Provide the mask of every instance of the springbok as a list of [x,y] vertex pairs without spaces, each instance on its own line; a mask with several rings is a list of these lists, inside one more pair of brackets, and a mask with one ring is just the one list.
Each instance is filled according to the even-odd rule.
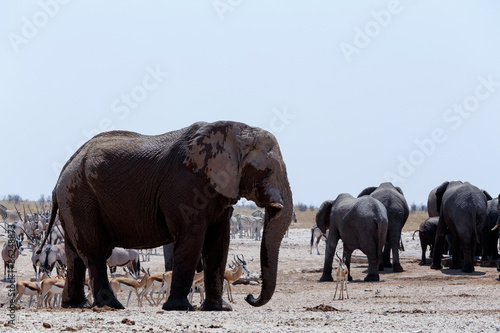
[[23,295],[31,296],[30,297],[29,303],[28,307],[31,307],[33,296],[37,296],[37,299],[41,291],[41,282],[37,281],[31,282],[33,281],[17,281],[16,284],[16,290],[17,296],[15,300],[15,303],[17,303]]
[[232,303],[234,303],[234,298],[233,300],[230,284],[238,280],[241,276],[244,270],[248,274],[250,273],[246,267],[246,263],[242,254],[241,259],[239,256],[233,257],[233,263],[234,267],[230,270],[225,269],[224,276],[224,284],[223,295],[227,286],[228,294],[228,300]]
[[198,290],[200,294],[201,303],[203,303],[204,299],[204,271],[199,271],[201,272],[196,272],[193,278],[193,281],[191,289],[189,294],[188,297],[189,302],[192,303],[192,299],[194,294],[196,290]]
[[[163,286],[164,282],[163,277],[163,273],[159,273],[151,275],[148,268],[148,270],[147,274],[149,275],[146,280],[146,284],[145,289],[141,292],[140,297],[144,297],[148,301],[150,305],[154,306],[156,305],[153,298],[153,293],[160,290]],[[151,301],[147,296],[148,292],[150,295]]]
[[[139,307],[142,307],[142,304],[139,291],[142,288],[144,288],[149,275],[145,273],[140,281],[138,281],[134,278],[120,277],[113,278],[109,280],[112,289],[116,297],[119,291],[129,291],[129,293],[126,306],[128,307],[130,298],[133,291],[135,291],[137,298]],[[133,277],[135,275],[128,273]]]
[[[53,306],[55,307],[57,300],[57,295],[61,296],[64,288],[65,280],[61,278],[46,278],[41,281],[41,291],[38,302],[38,307],[42,306],[43,301],[46,307],[48,307],[53,296],[55,296]],[[60,301],[59,304],[60,306]]]
[[345,258],[341,259],[336,252],[337,259],[336,257],[336,261],[340,264],[339,265],[336,272],[336,287],[335,291],[334,298],[335,299],[339,282],[340,284],[340,288],[339,299],[344,299],[343,292],[345,288],[347,299],[349,298],[347,290],[347,283],[348,279],[349,271],[346,265],[345,264]]

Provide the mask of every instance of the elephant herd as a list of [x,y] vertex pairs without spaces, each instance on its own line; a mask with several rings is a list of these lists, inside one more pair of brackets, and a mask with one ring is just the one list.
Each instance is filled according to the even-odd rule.
[[[262,306],[270,300],[275,291],[279,249],[293,217],[293,201],[285,164],[276,138],[268,131],[237,122],[218,121],[212,123],[198,122],[181,129],[153,136],[124,131],[112,131],[99,134],[82,145],[64,165],[52,193],[53,207],[48,228],[50,232],[58,213],[64,231],[67,273],[62,299],[62,307],[85,307],[90,305],[84,293],[85,273],[88,268],[95,306],[124,307],[114,295],[107,277],[106,260],[114,248],[145,249],[173,243],[172,279],[169,299],[163,305],[164,310],[194,310],[188,298],[196,267],[202,258],[206,296],[200,310],[232,310],[222,298],[224,276],[231,234],[231,219],[234,204],[242,198],[252,201],[264,211],[260,253],[262,283],[259,297],[248,295],[245,299],[251,306]],[[366,281],[378,281],[380,268],[390,267],[397,272],[402,270],[398,255],[401,232],[408,216],[408,206],[401,190],[389,183],[367,188],[356,198],[345,193],[322,205],[316,221],[323,232],[330,229],[322,281],[331,280],[331,266],[337,242],[342,238],[347,265],[354,249],[359,248],[366,253],[371,264]],[[471,261],[479,235],[479,226],[485,221],[487,200],[483,192],[468,183],[451,182],[442,184],[436,191],[436,201],[440,216],[436,233],[435,252],[442,249],[446,230],[454,236],[454,254],[463,249],[465,259],[464,270],[472,271]],[[435,255],[432,268],[440,268],[440,257]],[[454,256],[454,268],[461,264]]]
[[[325,201],[321,206],[316,216],[316,223],[323,233],[329,230],[326,247],[323,271],[320,281],[333,281],[332,272],[332,264],[339,238],[343,243],[343,258],[349,270],[352,251],[360,249],[367,257],[369,269],[364,281],[379,281],[379,271],[392,267],[393,272],[404,271],[399,261],[398,250],[401,243],[401,232],[409,214],[408,206],[401,189],[390,183],[383,183],[378,187],[368,187],[355,198],[349,194],[343,192],[334,200]],[[487,260],[490,256],[494,259],[498,259],[498,230],[491,230],[498,227],[498,198],[493,199],[488,193],[467,182],[456,181],[446,182],[430,191],[428,202],[428,211],[430,217],[423,222],[418,230],[422,249],[422,265],[426,263],[425,254],[427,246],[431,247],[432,269],[441,269],[442,254],[449,248],[452,255],[451,269],[460,269],[468,274],[474,271],[474,256],[481,251],[482,260]],[[392,263],[389,261],[392,252]],[[353,280],[349,274],[349,280]]]

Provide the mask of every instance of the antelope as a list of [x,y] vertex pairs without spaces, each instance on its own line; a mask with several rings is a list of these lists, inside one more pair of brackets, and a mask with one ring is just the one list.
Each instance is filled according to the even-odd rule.
[[314,225],[311,229],[311,241],[310,254],[312,254],[312,250],[315,237],[316,239],[316,246],[317,254],[320,255],[319,248],[319,244],[322,238],[324,238],[326,242],[329,232],[327,229],[325,234],[321,233],[323,232],[316,226],[318,225]]
[[[23,248],[22,247],[21,239],[14,232],[6,230],[9,236],[7,241],[4,243],[3,248],[1,254],[2,254],[2,258],[4,262],[4,281],[7,277],[7,270],[13,270],[14,264]],[[15,237],[11,237],[12,234]]]
[[43,301],[46,307],[48,307],[48,302],[50,305],[50,301],[55,294],[56,298],[54,300],[53,306],[55,306],[57,299],[57,295],[62,295],[63,290],[64,288],[65,280],[61,278],[46,278],[41,281],[41,291],[38,302],[38,307],[42,306]]
[[228,270],[226,269],[224,273],[224,285],[223,294],[227,285],[228,295],[228,300],[232,303],[234,303],[231,290],[230,283],[238,280],[241,276],[244,269],[249,275],[249,271],[246,267],[246,263],[244,259],[243,254],[241,260],[239,256],[239,255],[234,258],[233,263],[234,266],[232,270]]
[[[110,285],[116,297],[119,290],[120,291],[129,291],[129,293],[126,306],[128,307],[130,298],[133,291],[135,290],[138,302],[138,306],[142,307],[142,304],[139,292],[139,289],[144,288],[149,275],[146,272],[140,281],[133,278],[122,277],[118,277],[110,279]],[[132,273],[131,276],[135,276]]]
[[134,249],[126,249],[117,247],[112,250],[112,254],[110,256],[107,260],[108,265],[110,270],[111,276],[115,275],[117,266],[127,266],[134,275],[138,275],[140,271],[140,264],[139,251]]
[[198,289],[199,293],[200,293],[201,303],[203,303],[204,299],[204,271],[200,271],[202,272],[196,272],[194,276],[192,285],[190,293],[188,297],[189,302],[192,303],[192,299],[196,289]]
[[49,244],[45,245],[41,253],[40,252],[39,260],[42,267],[45,272],[50,275],[53,269],[55,264],[58,263],[64,268],[67,263],[65,251],[65,247],[64,242],[56,245],[51,245]]
[[[164,299],[168,300],[169,295],[171,286],[172,276],[172,271],[167,271],[162,274],[163,284],[162,288],[160,289],[158,293],[159,293],[157,300],[157,304],[161,304],[159,303]],[[161,300],[160,298],[161,295]]]
[[334,298],[335,299],[339,282],[341,289],[340,287],[339,299],[344,299],[343,294],[344,288],[346,293],[347,299],[349,298],[347,290],[347,283],[348,279],[349,271],[346,265],[345,264],[345,256],[342,260],[337,253],[336,254],[337,258],[335,259],[339,264],[339,265],[336,272],[336,287],[335,291]]
[[[150,276],[149,269],[147,274],[149,275],[146,280],[146,284],[145,289],[141,292],[140,297],[144,297],[151,304],[149,305],[155,306],[156,304],[154,303],[153,294],[155,291],[160,290],[163,286],[163,273],[159,273],[151,275]],[[147,297],[147,293],[150,293],[151,300]]]
[[[39,248],[38,248],[32,252],[32,256],[31,259],[35,273],[35,277],[36,281],[40,281],[40,274],[42,270],[40,259],[40,254],[37,254],[37,250],[39,250]],[[36,268],[39,267],[38,269]]]
[[28,307],[30,307],[32,302],[33,296],[37,296],[38,297],[41,291],[41,282],[37,281],[31,282],[33,281],[17,281],[16,284],[16,290],[17,296],[15,300],[16,304],[22,296],[25,295],[29,295],[30,297],[29,303]]

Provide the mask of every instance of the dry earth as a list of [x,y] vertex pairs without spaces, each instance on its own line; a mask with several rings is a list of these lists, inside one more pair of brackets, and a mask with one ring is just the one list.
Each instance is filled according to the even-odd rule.
[[[335,283],[317,283],[322,271],[324,255],[309,254],[310,231],[306,229],[292,229],[288,238],[284,239],[280,254],[278,284],[274,296],[270,302],[261,308],[253,308],[244,301],[244,296],[250,293],[258,295],[261,286],[241,285],[233,286],[234,303],[232,312],[217,313],[195,312],[163,312],[160,306],[154,307],[147,305],[138,308],[134,294],[127,309],[116,311],[97,309],[43,309],[27,308],[29,297],[23,297],[16,313],[15,326],[8,325],[8,311],[6,307],[0,309],[0,332],[16,331],[29,332],[36,331],[51,332],[55,331],[110,332],[153,332],[164,331],[187,332],[199,331],[208,332],[344,332],[348,331],[361,332],[371,331],[376,332],[500,332],[500,284],[496,267],[477,267],[474,274],[464,274],[446,269],[435,271],[426,266],[419,266],[419,241],[411,239],[411,232],[404,232],[404,242],[406,249],[402,254],[403,273],[383,272],[379,283],[362,283],[367,267],[363,254],[357,250],[351,268],[354,281],[348,284],[349,299],[333,300]],[[246,239],[234,239],[231,245],[230,254],[244,254],[250,271],[258,271],[260,242]],[[30,260],[31,254],[28,249],[16,263],[16,279],[28,280],[33,274]],[[153,272],[161,272],[163,265],[161,253],[158,249],[158,254],[142,264]],[[6,282],[1,282],[0,299],[2,303],[8,302]],[[118,298],[125,304],[127,295],[121,293]],[[319,249],[324,253],[324,241]],[[195,302],[199,303],[199,295],[195,295]],[[3,234],[2,243],[7,239]]]

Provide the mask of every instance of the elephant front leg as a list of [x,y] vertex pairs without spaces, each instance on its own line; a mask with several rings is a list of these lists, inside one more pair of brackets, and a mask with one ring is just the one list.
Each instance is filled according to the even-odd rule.
[[84,290],[85,274],[86,268],[84,262],[78,255],[70,240],[66,238],[65,241],[65,249],[67,260],[67,273],[66,280],[62,296],[62,300],[61,307],[66,308],[77,308],[90,307],[90,304],[85,296]]
[[173,262],[172,279],[169,298],[163,305],[161,309],[168,311],[195,311],[194,307],[189,302],[188,297],[192,284],[195,270],[200,258],[202,248],[204,233],[200,228],[191,228],[181,233],[175,241],[173,257]]
[[205,275],[205,287],[206,297],[200,309],[203,311],[232,311],[232,307],[223,300],[222,296],[224,281],[224,275],[230,240],[230,226],[229,221],[231,216],[232,208],[225,212],[218,223],[209,227],[206,234],[203,250],[203,259]]
[[333,282],[332,272],[332,268],[333,260],[335,252],[339,237],[338,235],[338,231],[331,228],[329,234],[327,241],[325,253],[323,273],[319,281],[320,282]]

